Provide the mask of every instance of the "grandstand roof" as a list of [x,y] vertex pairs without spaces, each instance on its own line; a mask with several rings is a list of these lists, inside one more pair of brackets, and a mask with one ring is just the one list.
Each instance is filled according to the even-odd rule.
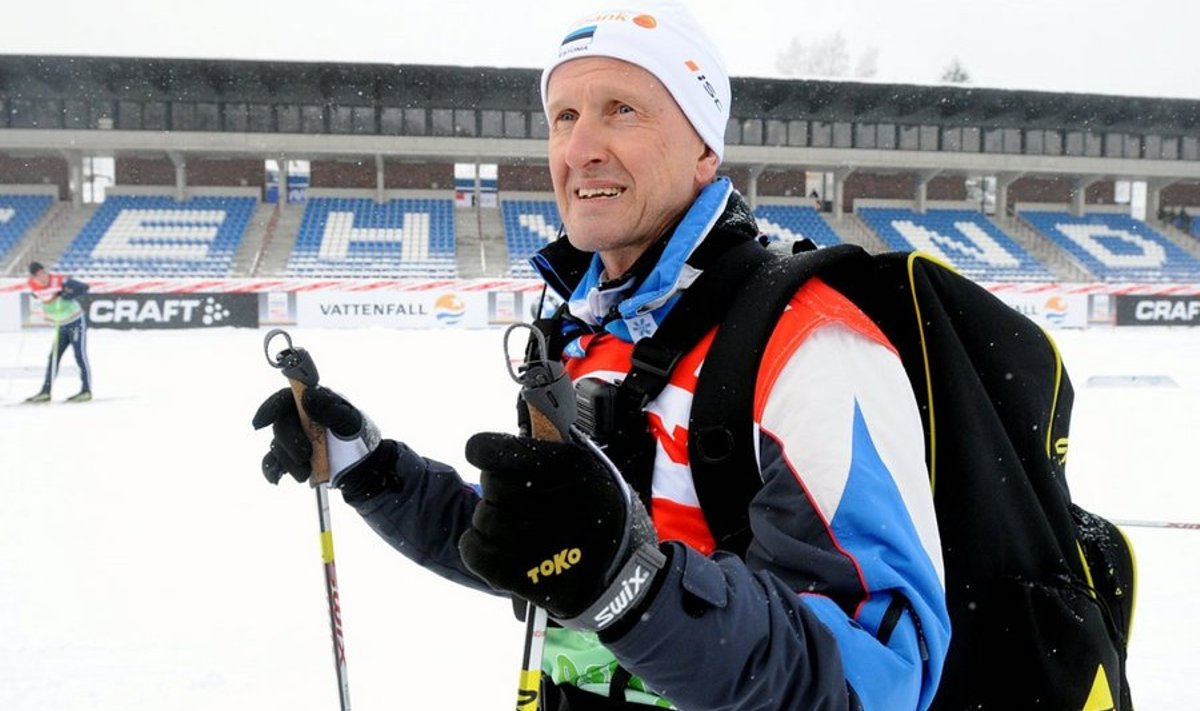
[[[540,102],[537,69],[514,68],[225,60],[159,59],[0,55],[0,152],[32,154],[70,150],[82,155],[168,154],[175,162],[182,155],[385,158],[453,162],[544,163],[547,128]],[[732,115],[726,131],[726,165],[757,169],[776,166],[832,171],[848,168],[974,174],[1108,176],[1161,181],[1200,180],[1200,100],[1134,97],[995,89],[952,85],[917,85],[846,81],[734,77]]]
[[[42,100],[188,102],[227,101],[340,104],[366,106],[459,108],[540,111],[536,69],[511,68],[261,61],[32,56],[0,56],[0,98],[9,108],[0,127],[20,127],[22,103]],[[900,123],[923,123],[1094,130],[1134,130],[1200,136],[1200,101],[1193,100],[977,88],[968,86],[893,84],[833,80],[738,78],[733,78],[734,117],[851,121],[865,118]]]

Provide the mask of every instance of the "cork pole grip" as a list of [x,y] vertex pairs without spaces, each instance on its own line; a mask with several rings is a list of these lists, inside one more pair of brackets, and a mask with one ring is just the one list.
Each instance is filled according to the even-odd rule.
[[310,486],[315,487],[328,482],[330,477],[325,432],[325,428],[311,420],[302,404],[302,398],[306,386],[297,379],[288,378],[290,384],[302,427],[312,446]]
[[548,417],[535,407],[530,404],[529,409],[532,436],[537,440],[560,442],[564,440],[558,429],[551,421]]

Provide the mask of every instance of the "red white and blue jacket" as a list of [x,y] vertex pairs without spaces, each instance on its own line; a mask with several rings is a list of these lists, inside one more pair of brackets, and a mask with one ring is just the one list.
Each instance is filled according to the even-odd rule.
[[[895,349],[858,308],[816,279],[799,289],[771,336],[756,383],[754,423],[763,485],[749,512],[754,538],[744,558],[716,552],[692,482],[687,451],[687,427],[692,395],[712,335],[682,358],[665,389],[645,409],[656,443],[650,514],[671,560],[665,579],[639,621],[617,639],[600,639],[610,653],[650,688],[683,709],[760,709],[901,711],[928,708],[936,689],[950,636],[939,541],[924,458],[924,439],[916,403]],[[534,263],[589,330],[565,349],[570,376],[618,380],[628,372],[633,341],[651,333],[713,254],[704,241],[728,237],[730,219],[751,219],[729,182],[721,179],[706,188],[677,227],[650,272],[629,288],[602,285],[598,258],[582,275],[567,276],[545,253]],[[353,504],[378,533],[411,558],[451,579],[486,590],[460,563],[455,543],[469,522],[475,496],[447,466],[420,458],[402,445],[397,470],[428,472],[404,497],[382,496]],[[422,524],[414,506],[446,512],[439,522]]]

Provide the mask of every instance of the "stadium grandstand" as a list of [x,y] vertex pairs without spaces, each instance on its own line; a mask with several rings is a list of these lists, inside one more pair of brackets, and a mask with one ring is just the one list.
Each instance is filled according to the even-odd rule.
[[[536,70],[479,67],[24,56],[1,56],[0,61],[0,276],[19,277],[33,258],[80,276],[121,278],[464,279],[532,276],[527,259],[561,230],[546,163],[546,123],[541,111]],[[748,199],[768,239],[810,239],[817,244],[857,243],[872,251],[915,248],[930,252],[979,282],[1200,283],[1200,188],[1200,101],[841,81],[736,78],[723,172]]]

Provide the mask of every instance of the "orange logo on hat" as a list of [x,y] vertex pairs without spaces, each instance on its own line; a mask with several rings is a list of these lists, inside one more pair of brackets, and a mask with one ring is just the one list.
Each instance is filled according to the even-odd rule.
[[721,101],[718,97],[715,88],[705,74],[701,73],[701,68],[694,60],[688,59],[683,62],[689,70],[696,75],[696,79],[700,82],[703,88],[713,101],[719,112],[723,110]]
[[654,29],[657,25],[657,21],[653,16],[644,14],[634,17],[633,20],[634,24],[647,29]]

